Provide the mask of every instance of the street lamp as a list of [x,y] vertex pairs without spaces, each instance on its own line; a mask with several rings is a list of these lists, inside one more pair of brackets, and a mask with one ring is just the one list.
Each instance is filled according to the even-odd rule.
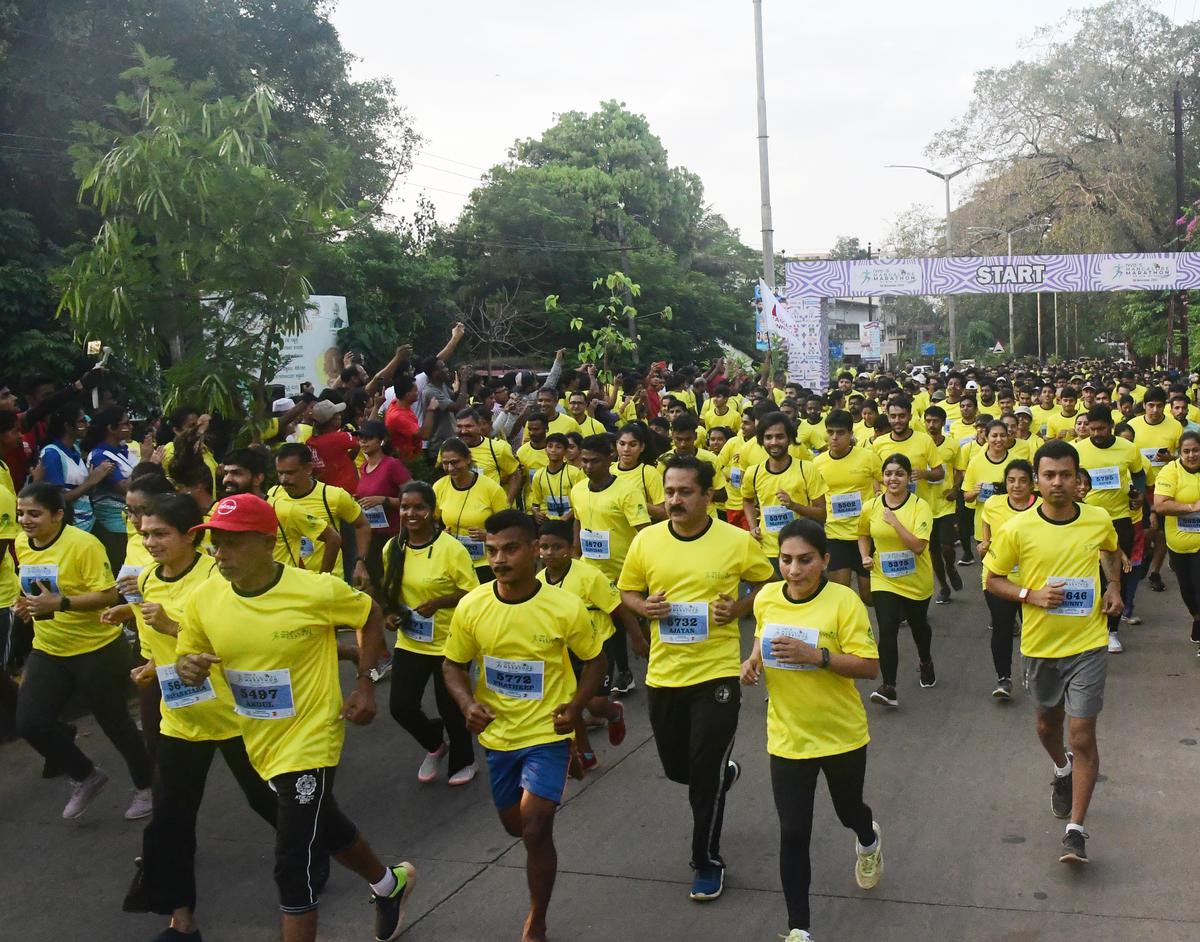
[[[1029,223],[1007,230],[996,227],[968,227],[968,231],[987,232],[1006,236],[1008,257],[1010,264],[1013,256],[1013,250],[1012,239],[1013,235],[1027,230],[1044,229],[1048,225],[1048,221],[1039,224]],[[1013,292],[1008,292],[1008,316],[1009,356],[1015,355],[1014,310],[1014,301]]]
[[[950,185],[950,180],[981,162],[975,161],[949,173],[940,172],[930,168],[914,165],[885,165],[888,168],[918,169],[942,180],[945,186],[945,255],[950,258],[953,254]],[[955,296],[951,293],[947,298],[950,356],[952,360],[957,361],[957,341]]]

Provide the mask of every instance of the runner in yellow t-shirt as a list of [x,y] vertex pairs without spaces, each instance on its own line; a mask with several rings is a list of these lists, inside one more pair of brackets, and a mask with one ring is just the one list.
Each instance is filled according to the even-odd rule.
[[858,521],[864,505],[877,493],[881,477],[881,460],[873,449],[852,444],[851,415],[843,410],[833,410],[826,419],[828,448],[812,462],[825,481],[827,513],[825,528],[829,550],[828,579],[848,587],[852,571],[858,577],[858,591],[864,602],[870,602],[870,582],[862,565],[857,543]]
[[959,441],[945,434],[945,410],[936,403],[931,403],[922,417],[926,432],[933,442],[944,469],[944,477],[938,482],[925,481],[918,485],[917,493],[930,504],[933,520],[929,550],[932,567],[939,586],[938,594],[934,598],[934,604],[948,604],[951,600],[951,590],[960,591],[964,588],[961,576],[957,571],[954,548],[957,541],[957,509],[964,472],[958,468],[960,449]]
[[1190,430],[1181,434],[1179,443],[1180,457],[1159,470],[1154,497],[1154,510],[1164,521],[1165,542],[1171,557],[1171,564],[1179,585],[1179,590],[1192,621],[1190,637],[1193,643],[1200,644],[1200,433]]
[[482,583],[491,578],[484,549],[484,523],[491,515],[509,507],[509,498],[495,481],[472,469],[470,449],[459,439],[452,438],[443,443],[440,452],[440,460],[445,476],[435,481],[433,486],[436,497],[436,514],[449,534],[463,544],[468,551]]
[[547,436],[544,454],[548,464],[536,471],[530,489],[528,510],[539,524],[548,519],[574,519],[570,495],[574,486],[586,477],[582,471],[574,466],[566,463],[567,439],[565,435],[557,433]]

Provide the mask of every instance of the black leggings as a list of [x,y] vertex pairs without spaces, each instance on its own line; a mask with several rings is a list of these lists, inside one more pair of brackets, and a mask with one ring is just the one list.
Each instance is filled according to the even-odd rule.
[[154,787],[154,814],[143,835],[143,884],[150,911],[168,916],[181,906],[196,910],[196,892],[194,862],[196,847],[196,819],[203,798],[208,772],[218,749],[253,810],[274,829],[277,809],[276,796],[250,765],[242,737],[216,741],[190,741],[162,734],[158,740]]
[[991,617],[991,649],[995,671],[998,678],[1011,679],[1013,648],[1013,636],[1021,603],[1003,599],[985,590],[984,595]]
[[[417,653],[397,647],[394,653],[389,706],[393,717],[427,752],[435,752],[447,738],[449,743],[448,773],[452,775],[475,761],[472,740],[462,712],[446,688],[442,671],[443,656]],[[422,699],[431,675],[433,679],[435,699],[440,719],[431,719],[423,712]]]
[[813,759],[796,760],[770,755],[770,768],[773,794],[780,825],[780,875],[788,911],[788,929],[808,930],[810,921],[809,892],[811,877],[810,848],[814,800],[818,774],[823,771],[837,817],[844,826],[854,831],[860,846],[869,847],[875,840],[872,809],[863,802],[866,745],[850,752]]
[[[1113,519],[1113,525],[1117,535],[1119,548],[1128,557],[1132,557],[1134,540],[1133,522],[1131,518]],[[1107,617],[1108,629],[1109,633],[1116,633],[1120,629],[1121,613]],[[1121,598],[1125,598],[1125,592],[1128,581],[1133,574],[1122,571],[1120,579]],[[1103,565],[1100,565],[1100,581],[1101,593],[1107,590],[1107,579],[1104,573]]]
[[921,661],[930,663],[932,632],[928,619],[929,598],[913,600],[888,591],[877,590],[872,593],[879,630],[878,648],[882,682],[890,686],[895,686],[899,658],[898,649],[898,634],[901,621],[907,621]]
[[135,787],[142,790],[152,785],[152,765],[144,743],[128,711],[126,694],[130,667],[129,650],[121,636],[106,645],[89,653],[65,657],[53,656],[39,650],[32,651],[27,659],[17,705],[17,732],[41,755],[78,782],[88,778],[95,765],[75,744],[73,731],[58,719],[75,692],[81,694],[103,731],[125,760]]
[[1176,576],[1181,596],[1193,622],[1200,621],[1200,552],[1186,553],[1178,553],[1169,549],[1169,554],[1171,567]]

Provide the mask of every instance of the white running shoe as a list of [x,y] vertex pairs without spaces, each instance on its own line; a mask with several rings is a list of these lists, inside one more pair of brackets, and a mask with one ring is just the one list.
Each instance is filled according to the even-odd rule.
[[441,759],[446,755],[448,744],[444,741],[435,752],[427,753],[420,766],[418,773],[418,781],[423,784],[428,784],[437,778]]
[[785,936],[779,936],[786,942],[814,942],[813,938],[808,931],[799,929],[793,929]]
[[145,789],[135,789],[133,799],[124,816],[127,821],[139,820],[151,816],[153,812],[153,804],[152,791],[149,787]]
[[1107,649],[1108,653],[1117,654],[1124,652],[1123,646],[1116,632],[1110,632],[1108,635],[1108,644]]
[[875,836],[875,850],[869,853],[858,851],[856,841],[856,861],[855,872],[857,885],[863,889],[873,889],[877,884],[882,874],[883,868],[881,829],[877,823],[873,821],[873,828]]
[[470,783],[476,777],[477,771],[476,765],[472,763],[459,770],[449,777],[448,781],[448,785],[453,786],[462,786]]
[[63,819],[76,819],[83,815],[93,801],[98,795],[109,783],[109,778],[100,768],[94,767],[92,773],[83,781],[74,783],[72,794],[62,813]]

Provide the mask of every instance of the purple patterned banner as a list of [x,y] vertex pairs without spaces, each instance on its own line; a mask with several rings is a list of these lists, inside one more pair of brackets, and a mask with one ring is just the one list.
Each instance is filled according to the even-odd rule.
[[860,297],[886,295],[1002,294],[1047,291],[1080,292],[1200,288],[1200,253],[1150,253],[1138,254],[1050,255],[861,260],[849,261],[799,261],[787,263],[787,297]]

